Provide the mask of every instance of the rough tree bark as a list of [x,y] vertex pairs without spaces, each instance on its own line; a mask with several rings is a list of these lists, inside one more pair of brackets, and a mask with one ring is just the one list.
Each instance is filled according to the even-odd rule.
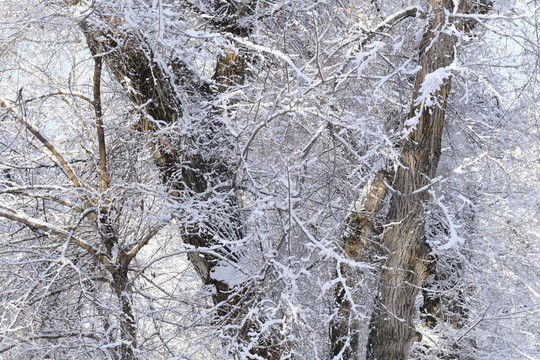
[[[142,106],[141,111],[143,115],[136,127],[140,132],[153,132],[159,129],[158,120],[170,125],[183,116],[181,103],[174,89],[172,75],[162,66],[142,35],[138,34],[123,25],[119,18],[108,18],[104,16],[98,19],[86,20],[80,24],[91,52],[104,59],[109,69],[117,80],[127,89],[126,94],[135,105]],[[152,143],[155,161],[161,173],[162,181],[170,186],[175,196],[181,197],[180,193],[186,191],[196,194],[202,193],[210,186],[205,176],[209,172],[214,172],[213,181],[223,180],[227,183],[227,170],[223,164],[219,164],[219,159],[204,159],[200,154],[188,153],[180,151],[192,140],[188,138],[175,139],[167,136],[161,136]],[[195,268],[199,273],[204,283],[215,285],[218,291],[214,297],[216,304],[227,299],[227,285],[211,279],[210,274],[215,264],[215,257],[202,253],[194,253],[189,257]],[[184,237],[185,242],[196,247],[211,248],[213,244],[212,234],[189,234]],[[179,61],[173,65],[178,74],[174,74],[177,79],[187,79],[197,82],[184,64]],[[199,94],[207,97],[211,95],[210,87],[196,86]],[[237,233],[235,228],[231,233]]]
[[[451,81],[448,73],[438,88],[430,94],[428,101],[420,101],[426,94],[423,88],[426,78],[438,70],[448,67],[454,60],[454,52],[455,38],[447,32],[440,31],[447,25],[448,17],[454,10],[453,1],[429,0],[428,4],[431,11],[428,24],[422,39],[419,57],[419,64],[422,68],[417,73],[414,87],[413,100],[409,118],[418,120],[407,136],[403,141],[400,161],[402,165],[396,172],[393,183],[393,195],[387,220],[387,225],[382,238],[382,245],[388,253],[380,275],[380,288],[371,322],[367,350],[367,360],[397,360],[406,359],[413,341],[421,340],[421,335],[414,329],[413,320],[416,298],[428,276],[433,265],[430,246],[426,243],[425,230],[425,206],[429,200],[427,189],[436,172],[441,152],[442,133]],[[472,0],[459,2],[458,13],[466,13],[471,10]],[[464,23],[458,20],[455,27],[462,30]]]
[[[172,195],[179,200],[188,196],[198,197],[205,196],[210,188],[220,192],[219,196],[226,199],[228,218],[208,219],[202,228],[195,228],[183,235],[183,242],[201,250],[189,253],[188,258],[200,276],[203,283],[215,289],[212,296],[220,321],[233,322],[242,314],[242,306],[256,296],[241,285],[234,290],[225,282],[213,278],[212,273],[221,260],[232,264],[236,263],[241,255],[234,253],[220,243],[219,239],[230,241],[241,239],[241,222],[238,216],[238,203],[235,191],[231,184],[232,174],[230,165],[216,154],[220,154],[229,145],[220,138],[223,134],[222,124],[213,117],[221,111],[217,108],[211,108],[208,115],[205,132],[208,154],[202,154],[188,149],[194,140],[187,137],[160,136],[152,142],[155,162],[161,173],[162,182],[170,187]],[[152,133],[160,129],[156,121],[172,124],[183,116],[182,105],[175,90],[174,82],[180,82],[187,95],[198,96],[210,102],[218,98],[220,93],[243,83],[245,75],[245,58],[240,50],[225,49],[218,59],[213,79],[215,84],[202,83],[183,61],[177,58],[169,64],[170,70],[157,60],[157,56],[144,37],[123,24],[121,19],[100,15],[100,9],[96,8],[92,17],[84,20],[80,25],[92,53],[104,60],[112,74],[125,89],[130,100],[141,109],[141,121],[135,126],[139,131]],[[250,10],[246,5],[227,0],[216,7],[211,22],[218,30],[235,35],[245,36],[249,34],[249,28],[239,25],[238,18],[249,14]],[[282,349],[273,345],[272,336],[249,345],[250,353],[265,359],[278,359]],[[232,335],[246,344],[251,343],[250,334],[255,323],[248,321]]]

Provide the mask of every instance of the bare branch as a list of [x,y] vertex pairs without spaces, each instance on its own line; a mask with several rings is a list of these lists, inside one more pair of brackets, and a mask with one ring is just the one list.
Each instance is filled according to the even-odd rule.
[[111,263],[111,260],[104,254],[95,249],[85,241],[77,238],[70,232],[38,219],[28,216],[25,214],[0,204],[0,216],[13,221],[35,228],[42,231],[54,234],[69,241],[87,251],[98,259],[98,261],[106,267],[110,272],[114,271],[114,267]]
[[127,268],[127,267],[133,259],[144,246],[148,244],[148,243],[159,231],[161,227],[153,227],[149,232],[144,238],[132,247],[126,255],[122,263],[122,267]]
[[[65,173],[72,182],[75,187],[80,189],[81,185],[77,177],[67,161],[64,158],[48,140],[36,129],[26,121],[23,117],[19,116],[15,116],[15,119],[23,125],[45,146],[54,156],[60,164]],[[9,113],[13,112],[12,108],[7,105],[4,101],[0,99],[0,105]]]
[[101,79],[102,61],[101,57],[97,56],[94,59],[95,65],[94,69],[93,86],[94,99],[93,104],[95,112],[99,152],[100,174],[101,190],[103,193],[108,187],[109,180],[108,180],[106,160],[106,148],[104,131],[103,126],[103,118],[101,102]]

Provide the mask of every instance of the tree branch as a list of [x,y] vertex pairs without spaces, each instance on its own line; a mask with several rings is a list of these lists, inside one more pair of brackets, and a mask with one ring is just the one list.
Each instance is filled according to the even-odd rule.
[[106,148],[104,131],[103,126],[103,118],[101,102],[101,79],[102,61],[101,57],[96,56],[94,59],[95,64],[94,68],[93,83],[93,90],[94,98],[93,103],[96,119],[96,124],[98,140],[99,154],[100,174],[101,192],[105,192],[107,190],[109,182],[107,173],[106,158]]
[[85,241],[77,238],[72,233],[48,223],[32,217],[28,216],[25,214],[0,204],[0,216],[13,221],[35,228],[42,231],[51,233],[69,241],[96,257],[100,263],[104,265],[107,270],[114,271],[114,267],[111,263],[111,260],[104,254],[95,249]]
[[[80,189],[81,185],[75,173],[71,168],[69,164],[63,157],[55,148],[40,132],[27,122],[22,116],[17,117],[16,115],[15,119],[27,128],[46,148],[50,151],[60,164],[65,173],[71,181],[75,187]],[[12,108],[7,106],[7,105],[4,101],[0,99],[0,106],[4,107],[9,114],[13,112]]]

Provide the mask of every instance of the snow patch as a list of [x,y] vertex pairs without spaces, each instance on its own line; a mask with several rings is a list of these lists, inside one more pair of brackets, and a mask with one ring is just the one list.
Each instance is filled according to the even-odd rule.
[[213,268],[209,276],[213,279],[226,284],[231,287],[233,287],[247,281],[250,277],[249,271],[243,271],[245,270],[241,264],[231,263],[224,263],[222,262]]
[[436,106],[441,107],[441,106],[436,95],[443,85],[451,75],[451,71],[460,71],[461,69],[455,61],[448,66],[437,69],[431,73],[426,75],[424,80],[421,86],[417,97],[414,102],[414,106],[418,106],[413,117],[405,121],[405,130],[402,139],[406,139],[417,127],[419,123],[421,114],[426,108],[430,108]]

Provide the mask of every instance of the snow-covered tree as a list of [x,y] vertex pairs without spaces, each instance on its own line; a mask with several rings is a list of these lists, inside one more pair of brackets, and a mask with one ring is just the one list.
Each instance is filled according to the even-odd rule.
[[56,358],[103,359],[531,359],[540,356],[538,265],[540,163],[538,127],[538,6],[533,2],[483,1],[383,1],[127,0],[1,1],[0,146],[2,153],[0,180],[0,356],[7,359]]

